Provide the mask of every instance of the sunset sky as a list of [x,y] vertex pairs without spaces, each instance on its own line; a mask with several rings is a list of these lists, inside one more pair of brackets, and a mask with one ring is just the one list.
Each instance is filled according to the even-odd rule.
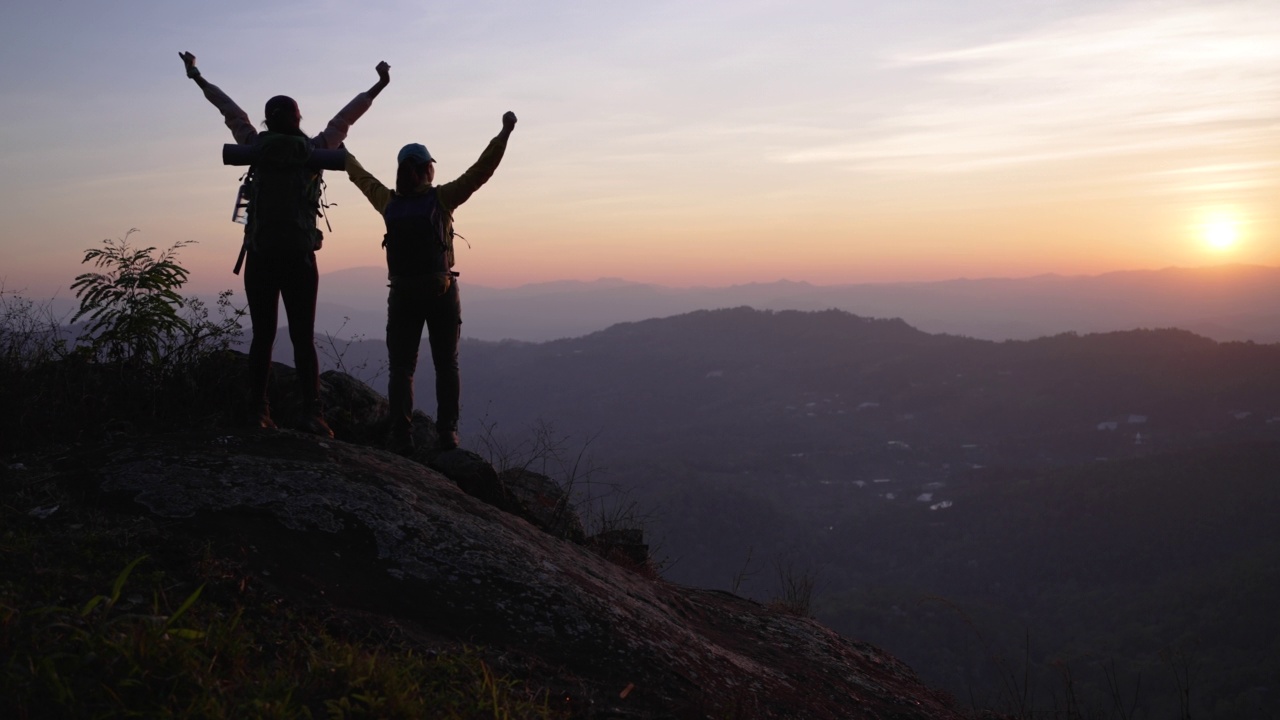
[[[6,289],[65,296],[85,249],[137,227],[136,242],[163,247],[181,239],[199,242],[182,253],[195,291],[241,288],[232,271],[241,231],[229,221],[240,169],[220,166],[220,147],[232,137],[183,70],[178,51],[193,51],[203,72],[259,121],[266,98],[282,92],[299,100],[305,130],[315,133],[353,96],[373,84],[378,60],[391,63],[392,82],[348,137],[348,147],[384,182],[393,182],[395,151],[406,142],[423,142],[438,159],[437,180],[452,180],[474,161],[509,109],[520,117],[506,157],[493,180],[456,213],[457,228],[471,243],[457,257],[464,282],[502,287],[546,280],[612,277],[685,286],[791,279],[823,284],[1110,271],[1230,263],[1280,265],[1280,1],[1256,1],[908,0],[901,2],[420,2],[119,2],[6,3],[0,12],[1,212],[0,275]],[[333,228],[320,255],[321,271],[381,263],[381,219],[340,172],[327,175]]]

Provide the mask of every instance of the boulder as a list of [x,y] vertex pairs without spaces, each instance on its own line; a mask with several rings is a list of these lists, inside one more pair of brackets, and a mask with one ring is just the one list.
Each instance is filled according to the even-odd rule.
[[545,475],[521,468],[511,468],[498,474],[498,479],[504,489],[509,500],[514,506],[512,510],[549,534],[578,543],[584,542],[586,535],[581,519],[573,507],[565,491],[556,481]]
[[[694,717],[944,720],[960,717],[946,697],[923,686],[909,668],[870,645],[845,639],[812,620],[792,616],[726,593],[678,586],[609,562],[583,546],[560,539],[469,494],[437,470],[380,449],[286,431],[238,430],[187,430],[165,435],[123,438],[111,447],[86,452],[76,475],[96,492],[104,506],[173,521],[174,530],[207,540],[213,549],[253,547],[250,564],[275,581],[313,600],[422,626],[435,635],[539,659],[539,666],[584,686],[591,717],[671,718]],[[453,472],[457,464],[485,473],[466,452],[436,458],[436,466]]]
[[372,443],[381,442],[386,432],[388,415],[388,400],[365,383],[343,372],[331,370],[321,374],[321,395],[327,420],[337,437],[357,442]]

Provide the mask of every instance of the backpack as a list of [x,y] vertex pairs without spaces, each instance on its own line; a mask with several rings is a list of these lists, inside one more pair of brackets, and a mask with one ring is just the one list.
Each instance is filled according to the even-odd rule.
[[445,213],[438,200],[436,188],[432,187],[427,192],[404,195],[394,192],[383,213],[387,231],[382,244],[386,251],[389,276],[415,276],[449,272],[448,252],[450,248],[447,239],[444,219]]
[[259,133],[256,145],[257,159],[247,175],[244,190],[248,203],[245,233],[245,245],[255,251],[275,254],[310,252],[320,248],[322,235],[317,226],[317,218],[320,214],[322,181],[320,172],[308,167],[312,152],[311,141],[306,137],[269,132]]

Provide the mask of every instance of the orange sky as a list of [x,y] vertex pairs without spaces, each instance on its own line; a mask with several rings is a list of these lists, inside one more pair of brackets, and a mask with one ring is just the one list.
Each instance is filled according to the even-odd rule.
[[[392,64],[392,83],[351,131],[347,146],[376,174],[391,183],[398,146],[423,141],[438,159],[438,180],[455,178],[476,158],[509,108],[521,117],[506,158],[492,181],[457,212],[457,227],[472,243],[458,252],[464,282],[505,286],[556,279],[613,277],[675,285],[719,285],[786,278],[823,284],[1106,271],[1239,262],[1280,266],[1280,6],[1273,2],[1067,2],[1045,7],[987,0],[958,7],[937,0],[894,4],[815,2],[610,5],[485,3],[429,12],[418,3],[298,5],[286,30],[262,21],[259,5],[238,1],[211,8],[132,0],[109,6],[87,2],[7,8],[0,36],[0,96],[10,116],[3,128],[0,269],[5,288],[64,295],[85,248],[137,226],[136,241],[152,246],[195,239],[182,257],[199,292],[240,286],[231,272],[240,230],[228,220],[239,171],[218,164],[220,145],[231,140],[215,111],[183,75],[178,50],[195,51],[203,72],[257,118],[266,97],[283,91],[297,97],[312,132],[357,92],[373,84],[377,60]],[[333,231],[320,255],[321,271],[380,263],[380,220],[340,172],[328,175]]]

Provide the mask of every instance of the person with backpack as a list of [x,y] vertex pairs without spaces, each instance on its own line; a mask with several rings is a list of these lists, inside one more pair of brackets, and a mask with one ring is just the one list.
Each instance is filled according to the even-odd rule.
[[300,128],[301,113],[294,99],[280,94],[266,101],[264,132],[258,132],[245,112],[220,89],[203,78],[192,53],[179,52],[187,73],[222,115],[237,144],[253,146],[258,158],[242,191],[250,201],[243,249],[244,285],[250,313],[252,333],[248,367],[250,398],[255,407],[254,422],[264,428],[275,428],[268,397],[272,350],[277,330],[279,304],[283,298],[303,401],[303,414],[299,429],[327,437],[334,436],[324,417],[319,391],[319,364],[313,337],[318,287],[318,271],[315,254],[323,237],[315,224],[320,211],[320,173],[306,167],[312,149],[329,150],[340,148],[351,126],[370,108],[373,100],[389,83],[389,64],[381,61],[376,67],[378,82],[344,106],[321,133],[309,138]]
[[492,176],[503,156],[517,117],[513,112],[503,114],[501,131],[489,143],[477,161],[456,180],[435,186],[435,160],[424,145],[412,142],[399,150],[395,189],[387,188],[348,153],[346,164],[347,175],[385,219],[386,233],[383,240],[388,266],[389,287],[386,338],[389,366],[390,447],[406,455],[414,449],[411,428],[413,405],[413,381],[425,323],[435,374],[437,406],[437,449],[450,450],[459,446],[458,423],[460,412],[460,377],[458,357],[461,324],[458,273],[454,272],[453,212]]

